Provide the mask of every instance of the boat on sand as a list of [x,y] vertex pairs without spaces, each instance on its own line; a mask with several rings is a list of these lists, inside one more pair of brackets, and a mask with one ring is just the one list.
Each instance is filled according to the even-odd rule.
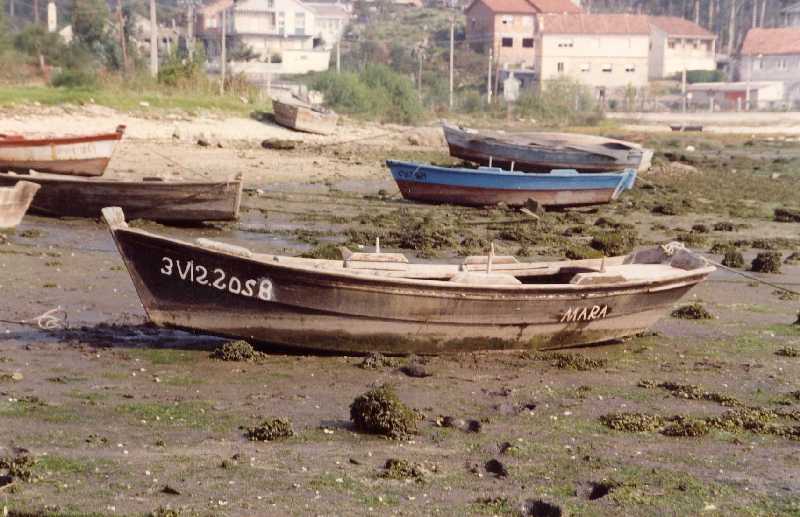
[[22,220],[40,186],[34,183],[26,181],[19,181],[12,187],[0,188],[0,229],[16,227]]
[[326,135],[334,133],[338,122],[338,115],[334,112],[326,108],[320,106],[304,103],[298,100],[284,101],[273,99],[272,103],[275,121],[282,126],[298,131]]

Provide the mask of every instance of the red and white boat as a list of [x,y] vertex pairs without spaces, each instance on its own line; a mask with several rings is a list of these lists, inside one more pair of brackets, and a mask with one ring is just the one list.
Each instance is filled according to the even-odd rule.
[[30,170],[60,174],[83,176],[101,176],[107,167],[117,143],[121,140],[125,130],[125,125],[119,125],[113,133],[56,137],[29,138],[22,135],[0,134],[0,172],[12,171],[26,173]]

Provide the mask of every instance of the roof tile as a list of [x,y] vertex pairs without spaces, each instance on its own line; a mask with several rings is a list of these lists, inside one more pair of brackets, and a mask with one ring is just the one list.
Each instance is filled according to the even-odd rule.
[[671,16],[649,16],[650,23],[672,36],[684,36],[710,38],[717,37],[711,32],[697,24],[687,19]]
[[545,14],[540,16],[540,28],[542,33],[547,34],[624,34],[649,35],[650,31],[648,17],[643,15],[619,14]]
[[800,27],[792,27],[790,28],[754,28],[749,30],[743,43],[742,50],[742,55],[775,54],[800,54]]

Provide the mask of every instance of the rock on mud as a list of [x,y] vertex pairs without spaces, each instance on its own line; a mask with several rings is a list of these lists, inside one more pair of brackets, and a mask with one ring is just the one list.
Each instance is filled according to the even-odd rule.
[[378,352],[372,352],[364,358],[362,362],[358,364],[359,368],[374,370],[389,367],[394,367],[397,365],[397,361]]
[[384,385],[367,392],[357,397],[350,406],[351,419],[357,428],[364,432],[382,435],[392,439],[403,439],[417,433],[417,423],[419,416],[411,409],[402,403],[391,386]]
[[800,222],[800,209],[776,208],[774,211],[774,220],[778,222]]
[[529,517],[565,517],[567,514],[556,504],[539,499],[528,499],[520,507],[521,515]]

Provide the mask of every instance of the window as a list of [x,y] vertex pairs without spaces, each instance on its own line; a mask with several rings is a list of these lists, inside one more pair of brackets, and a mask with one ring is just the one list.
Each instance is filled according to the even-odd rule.
[[503,24],[513,24],[513,20],[514,20],[513,16],[509,15],[503,15],[501,19]]
[[676,45],[676,41],[673,39],[669,39],[668,42],[668,48],[673,49],[675,49]]
[[633,64],[626,64],[625,67],[625,72],[627,72],[631,73],[636,71],[635,65]]
[[305,35],[305,12],[295,12],[295,35]]
[[534,46],[534,39],[532,38],[523,38],[522,41],[522,47],[525,48],[533,48]]
[[564,72],[565,67],[563,62],[558,62],[557,65],[557,71],[560,72]]
[[583,72],[589,72],[591,71],[591,67],[590,63],[584,63],[580,65],[580,71]]
[[501,39],[501,43],[502,47],[513,47],[513,38],[507,37],[505,37]]
[[274,9],[274,0],[267,0],[266,5],[267,3],[267,10],[271,10]]
[[573,47],[573,40],[563,40],[558,43],[558,47],[561,48],[569,48]]
[[611,64],[603,64],[601,68],[602,72],[609,73],[613,72],[613,68]]
[[285,14],[284,12],[280,12],[278,13],[277,22],[277,29],[279,34],[284,34],[285,32]]
[[700,45],[700,44],[699,40],[693,40],[693,48],[695,49],[699,49]]

